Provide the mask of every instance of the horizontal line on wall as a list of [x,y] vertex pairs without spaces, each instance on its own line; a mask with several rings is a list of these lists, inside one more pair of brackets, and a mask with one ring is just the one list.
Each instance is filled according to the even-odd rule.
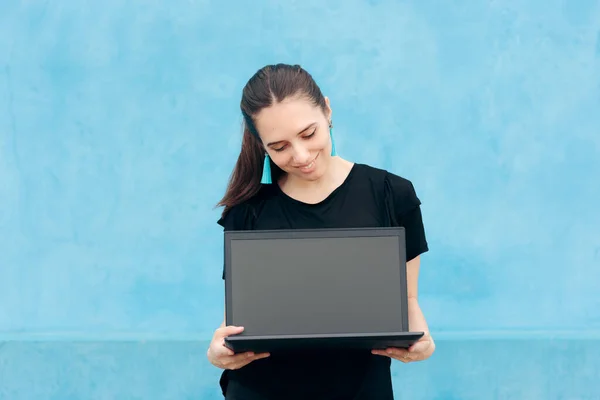
[[[147,332],[117,332],[113,331],[103,332],[59,331],[33,332],[9,332],[0,332],[0,342],[23,341],[64,342],[68,341],[79,342],[99,341],[158,342],[206,342],[211,340],[213,333],[200,332],[196,333],[163,332],[159,333]],[[453,331],[431,332],[435,340],[441,341],[486,340],[568,340],[572,339],[581,340],[600,340],[600,330],[478,330],[466,331]]]
[[454,331],[432,332],[438,340],[529,340],[533,339],[548,340],[556,339],[560,340],[577,339],[600,340],[600,330],[591,329],[593,330],[492,330]]

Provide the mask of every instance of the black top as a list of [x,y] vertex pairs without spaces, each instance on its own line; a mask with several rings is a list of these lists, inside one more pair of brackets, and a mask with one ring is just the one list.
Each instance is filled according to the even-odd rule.
[[[254,198],[231,209],[218,223],[227,230],[350,228],[404,226],[406,231],[407,262],[428,250],[422,219],[419,200],[412,184],[409,180],[386,171],[362,164],[355,164],[345,181],[324,200],[316,204],[309,204],[298,201],[285,194],[277,184],[265,185]],[[309,399],[316,400],[351,399],[355,400],[370,399],[393,399],[389,358],[373,355],[368,351],[321,350],[271,354],[268,358],[255,361],[238,370],[225,370],[220,381],[223,392],[228,398],[259,399]]]

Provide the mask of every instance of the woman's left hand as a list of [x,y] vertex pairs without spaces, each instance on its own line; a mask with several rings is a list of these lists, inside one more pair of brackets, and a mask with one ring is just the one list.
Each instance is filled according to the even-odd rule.
[[410,330],[416,332],[424,332],[424,334],[420,339],[407,349],[397,348],[390,348],[383,350],[373,350],[372,354],[387,356],[405,363],[424,360],[430,357],[435,350],[435,344],[433,339],[429,332],[427,323],[416,298],[409,298],[408,304],[409,324]]
[[433,353],[435,349],[435,344],[429,332],[425,332],[424,336],[415,343],[409,349],[395,348],[390,348],[383,350],[373,350],[372,354],[383,356],[387,356],[405,363],[424,360],[430,357]]

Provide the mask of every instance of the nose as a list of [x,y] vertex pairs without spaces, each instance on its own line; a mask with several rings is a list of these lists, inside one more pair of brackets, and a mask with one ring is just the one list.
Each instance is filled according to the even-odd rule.
[[310,153],[308,149],[307,149],[303,146],[294,146],[294,151],[293,156],[294,162],[301,165],[304,164],[308,163],[310,160]]

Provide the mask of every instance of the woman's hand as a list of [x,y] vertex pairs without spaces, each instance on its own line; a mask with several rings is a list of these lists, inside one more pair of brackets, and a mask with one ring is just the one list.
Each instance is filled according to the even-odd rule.
[[406,363],[425,360],[431,356],[435,350],[435,343],[429,332],[427,324],[423,314],[415,298],[409,298],[408,306],[409,318],[409,326],[411,331],[416,332],[424,332],[424,336],[420,338],[417,342],[407,349],[395,348],[390,348],[383,350],[373,350],[371,354],[386,356]]
[[393,348],[389,348],[385,350],[373,350],[372,353],[377,355],[386,356],[401,361],[405,363],[424,360],[430,357],[433,353],[435,349],[435,344],[429,332],[425,332],[425,335],[415,343],[409,349]]
[[263,353],[255,354],[251,352],[236,354],[231,350],[225,346],[224,339],[228,336],[241,333],[244,328],[242,327],[230,326],[222,326],[216,330],[208,350],[207,351],[207,356],[209,361],[218,368],[234,370],[241,368],[256,360],[268,357],[270,353]]

